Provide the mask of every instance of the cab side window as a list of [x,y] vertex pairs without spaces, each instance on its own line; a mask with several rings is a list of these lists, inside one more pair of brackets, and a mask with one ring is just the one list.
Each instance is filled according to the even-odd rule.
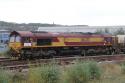
[[20,42],[21,41],[21,37],[20,36],[16,36],[15,41],[16,42]]
[[24,43],[31,43],[30,37],[24,37],[23,40]]
[[15,40],[15,35],[11,35],[13,36],[10,36],[10,42],[14,42]]
[[37,39],[37,45],[51,45],[52,41],[52,39]]

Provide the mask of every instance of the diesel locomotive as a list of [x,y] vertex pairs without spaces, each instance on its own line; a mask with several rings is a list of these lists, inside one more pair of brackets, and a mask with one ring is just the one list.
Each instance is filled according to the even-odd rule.
[[80,55],[82,56],[93,55],[107,54],[108,55],[119,52],[118,51],[116,43],[117,44],[118,42],[118,38],[111,35],[94,34],[90,34],[72,33],[55,33],[49,32],[25,31],[14,31],[10,33],[9,45],[10,49],[10,55],[13,57],[17,57],[21,59],[38,58],[51,58],[55,56],[59,56]]

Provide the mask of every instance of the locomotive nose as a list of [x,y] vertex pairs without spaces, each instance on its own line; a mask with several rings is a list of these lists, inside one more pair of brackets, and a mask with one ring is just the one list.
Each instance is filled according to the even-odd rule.
[[16,47],[15,46],[15,44],[13,43],[9,43],[9,47],[12,48]]

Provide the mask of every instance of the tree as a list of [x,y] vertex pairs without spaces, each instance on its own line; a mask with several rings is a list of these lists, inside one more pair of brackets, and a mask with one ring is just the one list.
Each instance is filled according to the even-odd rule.
[[123,28],[120,28],[113,34],[118,35],[118,34],[121,35],[125,34],[125,32]]
[[97,34],[102,34],[104,32],[100,29],[98,29],[94,32]]
[[108,28],[105,28],[104,31],[104,33],[110,33]]

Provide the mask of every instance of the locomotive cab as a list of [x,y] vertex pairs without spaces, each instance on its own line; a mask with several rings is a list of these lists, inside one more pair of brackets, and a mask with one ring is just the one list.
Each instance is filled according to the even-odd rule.
[[[9,42],[9,47],[12,49],[18,50],[24,47],[28,47],[32,46],[31,41],[31,35],[32,35],[29,31],[29,33],[26,31],[13,31],[12,33],[11,31]],[[28,33],[28,34],[27,35],[27,33]]]
[[22,41],[24,47],[29,46],[33,45],[31,43],[31,38],[29,37],[24,37],[23,36]]
[[17,49],[21,47],[21,37],[22,36],[18,35],[12,34],[14,35],[10,35],[9,43],[9,47],[13,49]]
[[11,31],[9,42],[10,51],[10,55],[13,57],[20,57],[21,53],[21,50],[25,48],[30,48],[32,45],[32,41],[31,43],[32,39],[31,41],[32,37],[32,33],[29,31],[13,31],[12,33]]

